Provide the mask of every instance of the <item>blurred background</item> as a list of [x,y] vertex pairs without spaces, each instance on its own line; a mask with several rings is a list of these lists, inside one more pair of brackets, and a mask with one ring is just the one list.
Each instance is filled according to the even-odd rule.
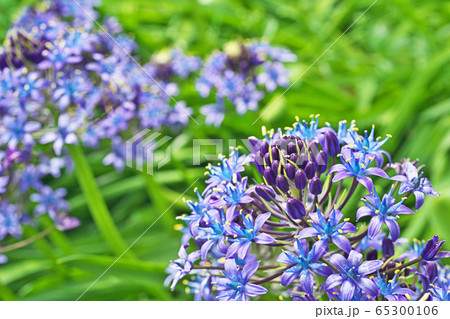
[[[291,125],[296,115],[307,120],[311,113],[320,114],[320,123],[330,122],[336,129],[338,120],[356,120],[360,129],[369,129],[375,123],[377,136],[393,135],[385,147],[397,162],[404,157],[419,158],[435,189],[442,193],[439,198],[427,198],[424,206],[416,216],[401,217],[402,237],[427,239],[436,233],[443,239],[450,240],[450,63],[450,2],[436,1],[379,0],[348,32],[325,53],[287,93],[280,98],[283,89],[267,96],[261,109],[239,118],[236,114],[229,115],[221,128],[205,127],[201,116],[195,117],[200,124],[192,123],[174,139],[172,162],[152,176],[146,176],[129,168],[119,175],[113,168],[103,166],[101,161],[105,154],[98,151],[89,152],[91,165],[118,228],[127,243],[131,243],[161,215],[198,176],[202,179],[194,185],[203,190],[203,167],[192,167],[192,138],[225,138],[243,139],[250,135],[261,136],[261,125],[277,128]],[[298,61],[287,65],[291,72],[291,82],[295,81],[374,1],[338,0],[302,1],[251,0],[243,1],[205,0],[169,0],[164,2],[149,0],[103,0],[99,12],[103,15],[116,16],[127,32],[135,37],[141,58],[146,61],[152,53],[168,47],[177,46],[189,53],[205,57],[228,41],[239,39],[265,38],[270,44],[287,47],[298,56]],[[53,187],[67,187],[73,215],[82,221],[81,227],[66,233],[54,232],[30,246],[8,253],[10,263],[0,266],[0,299],[41,300],[76,300],[116,258],[91,219],[85,200],[72,173],[54,182]],[[185,293],[181,284],[173,294],[163,285],[165,268],[170,260],[176,258],[181,235],[174,230],[175,216],[188,211],[182,200],[177,200],[171,208],[132,248],[133,258],[125,255],[83,296],[82,300],[192,300]],[[0,40],[4,39],[9,24],[25,6],[38,1],[0,0]],[[183,88],[184,100],[197,109],[206,102],[196,95],[192,82]],[[352,217],[360,203],[354,202],[355,211],[344,212]],[[184,197],[191,198],[195,195],[192,190]]]

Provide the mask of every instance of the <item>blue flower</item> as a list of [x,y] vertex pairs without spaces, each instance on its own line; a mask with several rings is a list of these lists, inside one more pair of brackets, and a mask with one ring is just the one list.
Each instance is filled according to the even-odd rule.
[[289,286],[295,279],[300,278],[301,289],[308,294],[313,295],[314,291],[314,285],[315,281],[312,272],[323,277],[328,277],[332,272],[331,268],[325,264],[316,262],[326,253],[324,251],[320,252],[317,248],[317,242],[309,252],[307,240],[303,239],[297,239],[294,246],[295,253],[287,251],[282,252],[278,257],[277,261],[284,264],[293,266],[284,272],[281,279],[281,284],[284,286]]
[[0,144],[8,143],[7,144],[9,148],[15,148],[18,144],[22,143],[26,146],[31,146],[35,143],[33,138],[32,133],[36,131],[41,127],[40,123],[33,121],[27,121],[26,117],[22,116],[15,118],[9,116],[5,116],[0,124]]
[[390,301],[399,301],[399,295],[412,297],[416,297],[416,293],[412,290],[408,288],[401,287],[400,285],[402,281],[401,279],[397,281],[397,274],[391,279],[386,278],[386,275],[381,276],[378,270],[377,274],[377,278],[374,279],[374,282],[378,285],[379,289],[379,294],[383,296]]
[[229,157],[221,156],[221,162],[217,166],[209,164],[206,168],[209,172],[206,174],[211,177],[205,182],[209,185],[205,191],[210,188],[215,187],[220,184],[224,182],[231,182],[235,178],[234,175],[237,175],[245,170],[244,166],[250,159],[245,155],[239,156],[239,148],[234,148],[230,150]]
[[368,168],[374,158],[364,153],[355,154],[355,153],[348,149],[343,149],[342,153],[340,156],[342,164],[337,164],[331,167],[327,174],[330,174],[336,172],[336,175],[332,178],[333,183],[349,177],[353,177],[366,188],[371,192],[373,188],[373,183],[371,179],[365,175],[375,175],[386,179],[390,179],[388,175],[385,172],[385,171],[379,168],[373,167]]
[[400,181],[401,183],[399,190],[399,195],[408,192],[413,192],[415,196],[416,200],[415,209],[417,210],[424,204],[425,194],[431,196],[438,197],[439,195],[432,187],[431,183],[427,178],[423,177],[423,172],[419,173],[420,169],[417,169],[412,163],[408,161],[403,166],[403,175],[399,175],[394,177],[394,179]]
[[247,182],[248,178],[244,177],[241,181],[237,180],[236,174],[234,180],[225,184],[221,184],[217,187],[212,190],[216,192],[219,199],[213,204],[220,206],[221,204],[226,205],[230,205],[226,213],[228,221],[232,221],[238,214],[235,210],[238,205],[252,202],[253,200],[251,196],[248,196],[253,192],[254,188],[252,187],[247,190]]
[[172,292],[174,290],[176,285],[179,280],[191,272],[193,264],[196,260],[200,258],[200,254],[201,254],[199,250],[193,252],[187,255],[186,248],[190,245],[182,245],[178,253],[179,258],[175,260],[171,261],[167,271],[169,275],[165,282],[168,283],[172,280],[171,288]]
[[339,248],[348,253],[351,251],[351,246],[350,242],[343,234],[356,232],[357,228],[346,220],[341,223],[339,223],[343,216],[343,215],[338,209],[333,209],[327,221],[321,212],[317,207],[317,213],[308,214],[311,219],[311,227],[305,228],[300,231],[298,235],[300,239],[312,237],[316,237],[318,238],[316,250],[318,254],[329,251],[328,244],[330,240],[339,247]]
[[70,206],[68,202],[64,198],[67,193],[66,189],[61,188],[54,190],[48,186],[43,186],[39,193],[35,193],[30,196],[30,199],[34,202],[38,203],[34,210],[34,214],[38,216],[42,215],[47,213],[53,220],[57,217],[59,212],[69,210]]
[[[357,132],[356,128],[354,126],[348,133],[346,137],[348,143],[347,147],[349,147],[356,152],[365,153],[374,157],[378,168],[382,168],[384,160],[383,154],[388,157],[389,162],[391,162],[391,158],[389,153],[380,148],[388,141],[391,136],[389,135],[383,140],[379,137],[375,139],[374,136],[374,132],[375,126],[373,125],[369,136],[367,131],[364,131],[364,136],[360,136]],[[348,135],[353,140],[349,141]]]
[[342,301],[350,301],[354,297],[356,289],[360,288],[364,293],[373,297],[378,295],[379,288],[373,281],[366,277],[368,275],[378,270],[384,263],[380,260],[365,261],[361,263],[363,255],[353,250],[349,254],[348,259],[346,259],[342,256],[338,254],[333,254],[330,258],[331,264],[332,262],[340,273],[330,275],[325,282],[323,286],[326,291],[330,290],[340,285],[340,297]]
[[199,230],[204,231],[206,234],[202,236],[198,236],[195,240],[199,239],[206,240],[201,247],[201,254],[202,260],[206,259],[208,253],[215,243],[218,249],[222,254],[226,254],[227,248],[225,242],[226,236],[225,225],[226,221],[225,216],[223,209],[219,210],[214,210],[206,211],[205,214],[208,218],[208,222],[207,227],[199,227]]
[[259,261],[247,262],[242,269],[243,270],[238,269],[237,265],[234,259],[228,259],[225,263],[225,270],[223,273],[226,278],[217,278],[217,289],[218,293],[217,298],[229,301],[233,300],[236,301],[248,301],[249,297],[253,297],[267,293],[267,289],[263,287],[249,282],[251,278],[257,270],[259,266]]
[[263,84],[268,92],[273,92],[278,86],[283,87],[287,87],[289,84],[288,75],[289,77],[289,72],[284,66],[281,62],[266,62],[262,64],[264,71],[257,76],[257,80],[258,84]]
[[8,234],[9,234],[17,238],[21,237],[22,233],[21,227],[20,216],[19,212],[16,206],[10,203],[6,200],[2,200],[0,203],[0,240],[4,239]]
[[78,140],[75,132],[79,125],[79,122],[75,121],[67,114],[60,114],[58,121],[58,127],[56,131],[52,131],[45,134],[39,141],[39,143],[44,144],[48,143],[53,142],[53,149],[57,155],[61,155],[62,149],[65,144],[77,144]]
[[359,208],[356,214],[357,220],[365,216],[372,216],[368,228],[368,233],[369,239],[374,239],[380,231],[383,224],[386,224],[390,232],[391,237],[393,241],[397,240],[400,234],[400,228],[396,220],[399,214],[414,214],[414,212],[403,204],[404,199],[397,203],[395,203],[396,199],[392,196],[393,188],[391,188],[390,192],[384,195],[381,201],[374,186],[372,193],[364,197],[363,201],[366,206]]
[[73,75],[65,74],[59,77],[57,84],[53,92],[52,98],[58,106],[60,110],[65,110],[70,103],[75,104],[73,105],[84,107],[86,104],[86,96],[92,89],[92,85],[89,80],[86,74],[78,70],[79,71],[75,71]]
[[225,227],[228,233],[233,237],[228,240],[232,243],[228,249],[226,254],[226,258],[230,258],[236,255],[241,259],[245,259],[251,248],[252,242],[259,244],[270,244],[276,241],[273,237],[260,231],[265,222],[269,219],[271,214],[269,212],[257,216],[254,222],[251,213],[247,214],[241,212],[244,228],[235,223],[226,222]]
[[117,137],[113,138],[112,141],[112,152],[105,156],[105,157],[102,161],[104,165],[113,165],[116,170],[119,171],[123,171],[126,161],[126,149],[122,140],[118,135]]
[[31,188],[32,188],[38,191],[42,186],[43,185],[41,179],[43,175],[39,168],[31,164],[28,164],[24,169],[19,179],[19,188],[22,193],[24,193],[30,189]]

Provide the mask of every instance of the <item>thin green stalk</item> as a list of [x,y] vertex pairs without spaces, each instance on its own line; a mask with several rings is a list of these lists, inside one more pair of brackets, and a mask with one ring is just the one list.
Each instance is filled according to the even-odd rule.
[[[116,255],[121,255],[128,247],[119,232],[114,223],[105,201],[101,193],[87,159],[81,146],[77,145],[69,145],[68,148],[75,167],[75,172],[80,186],[86,199],[87,204],[92,217],[96,225],[103,237],[108,243]],[[128,252],[128,257],[134,257],[132,253]]]

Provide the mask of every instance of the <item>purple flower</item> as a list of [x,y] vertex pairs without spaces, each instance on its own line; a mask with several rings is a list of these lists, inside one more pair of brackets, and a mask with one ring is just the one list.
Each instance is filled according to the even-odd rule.
[[407,295],[410,296],[417,297],[416,293],[411,289],[400,286],[402,280],[397,280],[397,274],[391,279],[386,278],[386,274],[381,277],[379,271],[374,281],[380,289],[379,294],[385,298],[390,301],[398,301],[401,299],[398,297]]
[[53,68],[58,71],[62,69],[66,64],[74,64],[78,63],[82,61],[82,56],[78,56],[73,54],[73,50],[66,46],[64,42],[58,43],[60,44],[53,45],[49,42],[47,42],[47,49],[42,52],[43,57],[44,56],[45,60],[39,63],[37,67],[38,69],[42,70],[46,69]]
[[40,129],[41,125],[40,123],[33,121],[27,121],[26,117],[22,116],[15,118],[9,116],[5,116],[0,124],[0,144],[7,144],[9,148],[15,148],[18,144],[22,143],[26,146],[31,146],[35,143],[33,138],[32,133]]
[[438,197],[439,195],[432,187],[431,183],[428,178],[422,177],[424,172],[421,172],[419,176],[419,170],[409,161],[404,164],[404,175],[399,175],[394,177],[394,179],[400,181],[401,183],[399,190],[399,194],[402,194],[406,192],[413,192],[415,196],[416,200],[415,209],[417,210],[424,204],[425,194],[431,196]]
[[84,107],[86,104],[86,96],[92,89],[92,85],[89,80],[86,74],[78,70],[76,70],[73,75],[68,75],[64,74],[58,79],[56,87],[53,92],[52,98],[58,106],[60,110],[65,110],[69,104],[73,104],[77,106]]
[[284,286],[288,286],[296,279],[300,277],[301,289],[308,294],[313,295],[314,291],[314,285],[315,281],[312,272],[323,277],[328,277],[332,272],[331,268],[322,263],[316,262],[324,255],[324,251],[320,252],[317,248],[317,244],[316,243],[309,252],[307,240],[303,239],[297,239],[294,246],[295,253],[287,251],[282,252],[278,257],[277,261],[284,264],[293,266],[284,272],[281,279],[281,284]]
[[205,123],[208,125],[213,125],[217,127],[220,126],[224,119],[225,114],[224,113],[225,108],[224,104],[223,99],[218,98],[216,103],[205,105],[201,107],[200,112],[204,115],[206,116]]
[[67,114],[60,114],[58,121],[58,127],[56,131],[52,131],[44,135],[39,141],[39,143],[44,144],[48,143],[53,142],[53,149],[57,155],[61,155],[62,147],[66,144],[77,144],[78,140],[75,132],[79,125],[79,121],[75,121]]
[[52,219],[56,219],[60,211],[65,211],[69,210],[70,206],[68,202],[64,198],[67,193],[66,189],[61,188],[54,190],[48,186],[44,186],[40,189],[40,193],[35,193],[30,196],[30,200],[39,204],[35,207],[34,214],[38,216],[48,213]]
[[278,62],[266,62],[262,64],[263,72],[257,76],[257,80],[258,84],[262,84],[265,85],[267,91],[270,92],[274,91],[278,86],[285,87],[289,86],[289,79],[288,81],[289,72],[282,63]]
[[333,183],[341,180],[345,178],[351,177],[355,178],[360,183],[371,192],[373,188],[373,183],[371,179],[365,175],[374,175],[379,176],[386,179],[390,179],[388,175],[382,169],[374,167],[368,168],[368,167],[374,158],[363,153],[354,155],[356,154],[349,149],[344,149],[340,157],[343,164],[337,164],[331,167],[327,174],[330,174],[334,172],[337,172],[333,179]]
[[38,191],[42,186],[43,185],[41,179],[43,175],[39,168],[31,164],[28,164],[24,169],[21,174],[19,181],[19,188],[22,193],[24,193],[31,188],[32,188]]
[[232,182],[228,182],[227,184],[220,185],[220,188],[212,188],[217,194],[219,198],[214,204],[219,206],[222,204],[226,205],[230,205],[227,211],[227,221],[232,221],[238,214],[235,210],[237,205],[241,204],[250,203],[253,199],[249,195],[253,192],[254,188],[252,187],[247,190],[247,182],[248,178],[244,177],[241,181],[238,181],[237,178]]
[[208,218],[208,227],[199,227],[199,230],[204,231],[206,234],[202,236],[198,236],[196,239],[206,240],[201,247],[201,253],[202,261],[206,259],[208,253],[215,244],[217,244],[218,251],[226,255],[227,249],[225,242],[226,239],[225,234],[225,223],[226,221],[223,209],[218,210],[211,210],[205,213]]
[[[205,183],[209,184],[205,191],[206,192],[209,188],[215,187],[224,182],[231,182],[235,177],[237,181],[237,175],[245,170],[244,165],[251,161],[247,155],[241,155],[240,157],[239,149],[236,148],[231,150],[228,158],[224,156],[221,157],[221,162],[217,166],[209,164],[206,168],[209,170],[208,175],[210,178]],[[236,175],[236,177],[233,176]]]
[[347,259],[338,254],[333,254],[330,258],[330,260],[341,273],[329,275],[323,286],[326,291],[330,290],[340,285],[340,297],[342,301],[351,301],[357,288],[359,288],[366,294],[374,297],[378,295],[379,288],[373,281],[366,277],[368,275],[378,270],[382,266],[383,262],[380,260],[365,261],[361,264],[363,255],[355,251],[351,251]]
[[6,192],[9,181],[9,177],[7,176],[0,176],[0,194],[2,194]]
[[374,132],[375,126],[373,125],[369,136],[367,131],[368,130],[364,131],[364,137],[358,134],[354,127],[347,132],[346,141],[349,143],[346,146],[357,152],[361,153],[365,153],[369,155],[374,157],[378,168],[381,168],[383,165],[384,159],[383,155],[387,155],[389,162],[391,162],[391,158],[389,153],[380,148],[388,141],[391,136],[389,134],[384,140],[380,140],[380,138],[374,138]]
[[191,253],[187,255],[186,248],[190,245],[182,245],[178,253],[179,258],[171,262],[168,268],[169,275],[167,279],[166,278],[166,283],[172,281],[171,288],[172,292],[174,290],[177,283],[183,277],[191,272],[193,263],[200,258],[201,252],[198,250]]
[[106,165],[113,165],[117,171],[123,171],[126,161],[126,149],[121,138],[118,136],[112,139],[112,153],[108,154],[103,160],[103,164]]
[[235,223],[226,222],[225,227],[229,235],[234,236],[228,240],[232,243],[228,249],[226,254],[226,258],[231,258],[237,255],[241,259],[245,259],[251,248],[252,242],[259,244],[270,244],[276,241],[273,237],[265,233],[260,232],[261,229],[265,222],[269,219],[271,214],[269,212],[257,216],[254,222],[251,214],[245,214],[241,212],[244,228]]
[[0,240],[4,239],[8,234],[9,234],[17,238],[21,237],[22,234],[19,211],[15,205],[11,204],[6,200],[2,200],[0,203]]
[[259,266],[259,261],[253,261],[245,264],[242,270],[238,269],[237,265],[234,259],[228,259],[225,263],[225,269],[224,274],[226,278],[217,278],[217,289],[218,293],[217,298],[228,301],[248,301],[249,297],[253,297],[267,293],[267,289],[263,287],[249,282],[251,278],[257,270]]
[[396,220],[399,214],[414,214],[414,212],[404,205],[403,206],[404,199],[397,203],[395,203],[396,199],[392,196],[393,188],[391,188],[390,192],[384,195],[381,201],[374,186],[372,193],[364,197],[363,201],[366,206],[359,208],[356,214],[357,220],[365,216],[372,216],[368,228],[368,233],[369,239],[374,239],[380,231],[383,224],[386,224],[390,232],[391,237],[393,241],[397,240],[400,234],[400,228]]
[[423,259],[423,260],[430,261],[438,260],[444,258],[450,258],[450,252],[448,251],[439,251],[442,246],[445,242],[446,241],[439,241],[439,237],[436,235],[434,235],[433,238],[427,241],[420,255]]
[[25,105],[28,101],[30,99],[37,102],[43,103],[45,100],[42,90],[47,87],[48,83],[45,79],[41,78],[40,72],[28,72],[28,68],[22,68],[16,72],[21,75],[17,77],[18,84],[16,88],[17,95],[22,105]]
[[328,244],[330,240],[339,247],[339,248],[348,253],[351,251],[350,241],[342,234],[356,232],[357,228],[346,220],[341,223],[339,223],[343,216],[343,215],[339,210],[333,209],[328,220],[328,222],[318,208],[316,213],[308,214],[312,221],[311,224],[312,227],[305,228],[300,231],[298,235],[300,239],[312,237],[317,237],[318,239],[317,244],[316,242],[318,254],[329,251]]

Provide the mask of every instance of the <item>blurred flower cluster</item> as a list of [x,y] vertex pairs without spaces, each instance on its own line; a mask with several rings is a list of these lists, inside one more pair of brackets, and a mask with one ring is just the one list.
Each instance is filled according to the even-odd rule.
[[81,144],[87,147],[98,147],[101,140],[112,141],[113,152],[104,158],[104,164],[113,164],[119,170],[123,169],[125,162],[124,145],[120,133],[132,135],[132,129],[170,127],[176,129],[186,124],[192,111],[184,102],[175,102],[174,98],[178,93],[177,79],[185,79],[192,72],[200,68],[201,62],[199,58],[184,55],[179,49],[170,50],[165,57],[140,66],[132,55],[137,47],[135,42],[123,33],[120,25],[115,18],[105,18],[102,26],[94,22],[97,16],[94,6],[98,5],[98,1],[55,0],[42,3],[36,7],[28,7],[12,25],[0,50],[0,241],[8,234],[18,238],[22,235],[21,225],[36,222],[25,213],[34,210],[34,216],[48,214],[62,231],[75,227],[80,223],[74,217],[66,217],[70,206],[65,199],[66,189],[53,189],[45,183],[70,171],[72,164],[65,145]]
[[[263,138],[249,137],[248,143],[250,155],[241,155],[238,149],[232,149],[229,158],[223,157],[217,166],[209,165],[207,185],[203,193],[197,191],[198,201],[185,201],[192,213],[178,217],[188,225],[176,226],[184,233],[178,259],[171,261],[166,282],[173,290],[180,278],[197,300],[246,300],[258,296],[289,298],[293,300],[449,300],[449,288],[450,270],[442,265],[440,259],[450,257],[450,252],[440,250],[444,242],[436,236],[426,242],[415,240],[410,244],[402,237],[398,220],[401,215],[412,214],[422,206],[425,195],[438,196],[416,161],[404,160],[400,163],[391,163],[390,155],[382,148],[390,137],[376,139],[374,129],[361,135],[355,123],[340,122],[337,131],[328,125],[319,129],[319,116],[311,116],[310,123],[298,119],[290,128],[266,131],[263,127]],[[347,203],[356,198],[361,204],[356,214]],[[255,177],[245,173],[245,165],[254,166]],[[407,246],[405,253],[399,251]]]
[[196,84],[197,90],[203,98],[214,94],[215,102],[202,107],[201,111],[206,117],[206,123],[220,126],[224,118],[227,101],[235,107],[238,114],[244,114],[249,110],[254,111],[267,92],[272,92],[278,87],[286,87],[290,84],[288,78],[289,72],[282,63],[296,61],[296,56],[288,50],[271,46],[265,42],[230,42],[225,47],[224,51],[215,52],[206,60]]

